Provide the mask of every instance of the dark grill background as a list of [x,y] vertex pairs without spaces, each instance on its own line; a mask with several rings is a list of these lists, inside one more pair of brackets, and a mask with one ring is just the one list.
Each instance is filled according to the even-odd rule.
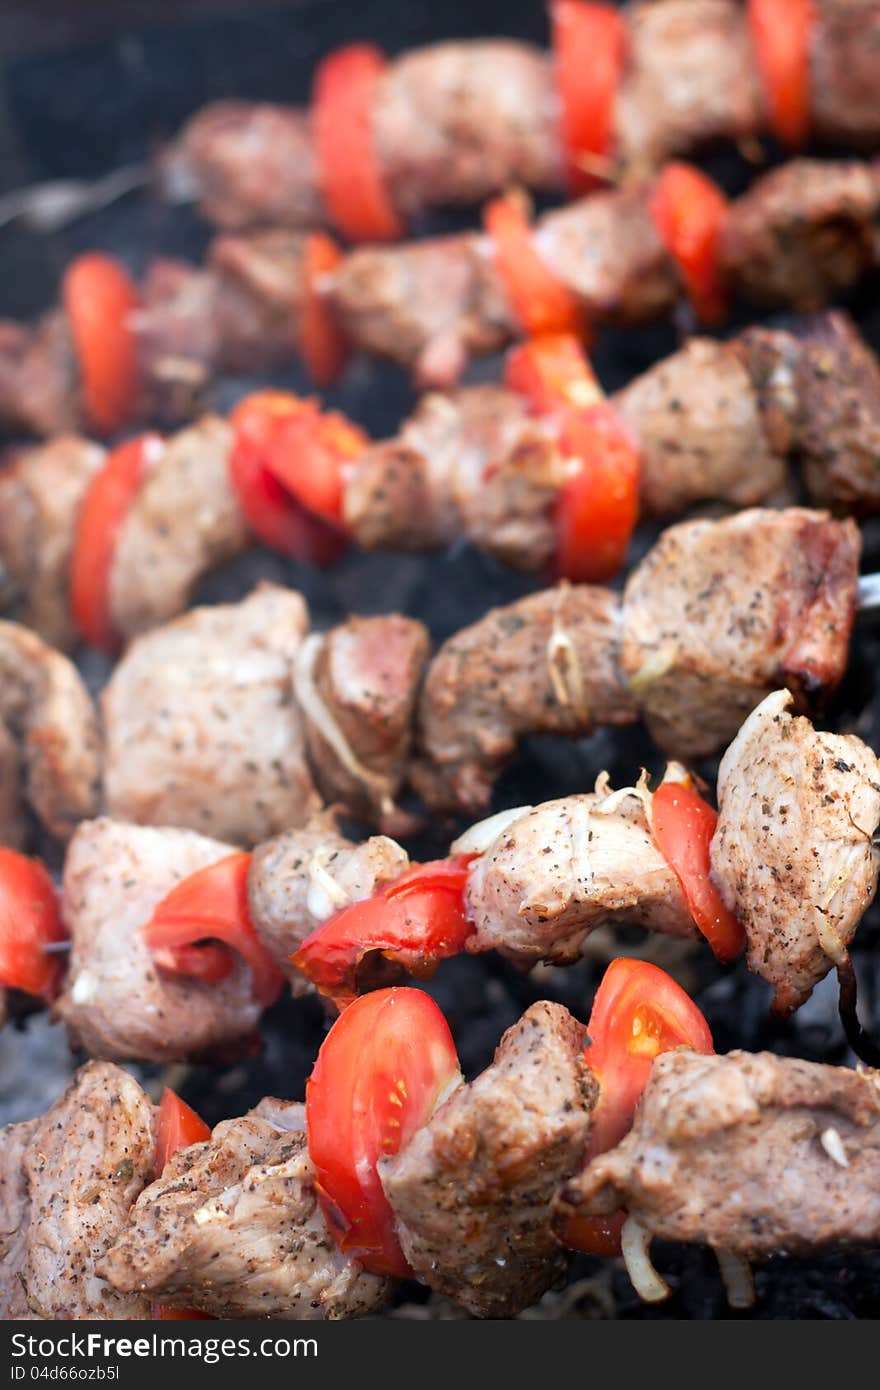
[[[540,0],[446,0],[445,6],[420,0],[302,0],[284,7],[255,5],[245,15],[231,0],[141,0],[116,5],[54,1],[34,6],[0,5],[0,97],[0,191],[47,178],[96,175],[149,154],[203,100],[228,96],[305,101],[315,58],[342,41],[368,37],[393,51],[435,39],[502,33],[544,42],[547,28]],[[207,601],[240,597],[260,576],[278,579],[304,590],[316,627],[327,627],[352,611],[371,613],[398,609],[425,620],[436,641],[531,587],[465,546],[434,558],[350,554],[329,573],[314,573],[261,553],[212,578],[200,597]],[[199,257],[209,232],[188,209],[165,209],[146,196],[133,196],[49,239],[10,228],[0,232],[0,315],[31,316],[50,303],[65,262],[81,249],[95,246],[120,254],[136,272],[157,252]],[[835,985],[827,980],[789,1026],[779,1027],[767,1015],[768,991],[741,967],[724,973],[704,950],[686,956],[656,938],[647,948],[692,991],[711,1022],[718,1049],[758,1047],[836,1063],[850,1061],[837,1020]],[[601,968],[598,951],[575,968],[521,975],[493,956],[450,962],[430,987],[446,1010],[469,1076],[485,1066],[502,1031],[536,998],[553,997],[585,1018]],[[154,1092],[173,1084],[211,1123],[244,1110],[266,1092],[298,1099],[326,1025],[319,1003],[281,1003],[264,1023],[265,1051],[259,1058],[225,1070],[186,1066],[136,1069]],[[659,1310],[642,1307],[618,1266],[579,1258],[567,1290],[547,1296],[536,1316],[701,1318],[727,1316],[714,1259],[702,1250],[658,1247],[654,1256],[676,1291]],[[880,1254],[802,1261],[776,1260],[759,1272],[757,1317],[871,1318],[880,1312]],[[589,789],[601,768],[609,767],[617,784],[632,782],[642,764],[657,772],[661,763],[644,734],[632,730],[570,745],[534,738],[497,788],[496,808]],[[0,1036],[0,1121],[21,1119],[41,1111],[61,1092],[75,1063],[61,1031],[41,1017]],[[330,398],[376,435],[392,433],[412,402],[409,384],[394,368],[359,362]],[[880,647],[870,627],[858,629],[849,676],[828,719],[833,728],[858,732],[880,749],[880,710],[874,683]],[[665,325],[636,333],[604,335],[594,356],[601,379],[612,390],[676,345],[676,328]],[[872,912],[859,933],[857,955],[864,1018],[880,1026],[877,912]],[[880,300],[870,287],[851,305],[875,346],[880,346]],[[749,169],[729,152],[711,164],[732,192],[745,185]],[[414,1284],[403,1289],[397,1301],[402,1313],[442,1313]],[[436,824],[412,849],[423,855],[442,853],[453,828]],[[235,380],[219,388],[215,404],[225,409],[253,383]],[[868,531],[865,567],[880,563],[880,537]],[[93,655],[82,663],[96,688],[107,670]],[[304,377],[295,368],[276,379],[295,389],[308,389]],[[643,938],[617,935],[620,952],[646,949]],[[455,219],[436,217],[420,231],[452,226]],[[499,365],[489,361],[478,372],[491,379]],[[634,556],[653,538],[640,533]]]

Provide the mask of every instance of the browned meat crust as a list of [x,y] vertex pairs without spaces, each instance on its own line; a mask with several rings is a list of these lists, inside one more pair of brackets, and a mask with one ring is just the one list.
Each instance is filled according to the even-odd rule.
[[401,1247],[417,1275],[434,1289],[449,1296],[476,1317],[509,1317],[535,1302],[565,1267],[565,1256],[550,1230],[550,1201],[556,1184],[582,1162],[597,1086],[583,1058],[586,1032],[562,1006],[544,1002],[533,1005],[502,1039],[492,1064],[477,1080],[456,1090],[397,1157],[379,1160],[380,1179],[396,1216]]
[[[22,760],[17,740],[0,719],[0,845],[21,849],[27,836],[27,822],[21,795],[22,771]],[[4,1012],[0,1007],[0,1021]]]
[[30,1319],[39,1315],[28,1307],[24,1281],[29,1210],[27,1183],[23,1160],[38,1121],[7,1125],[0,1132],[0,1320]]
[[66,317],[62,310],[56,308],[31,326],[0,320],[0,418],[11,431],[46,435],[62,432],[74,432],[84,427],[84,421],[77,368]]
[[752,1055],[737,1051],[720,1058],[682,1051],[663,1054],[656,1060],[631,1133],[614,1149],[594,1160],[565,1190],[561,1213],[608,1214],[623,1206],[653,1236],[710,1245],[751,1258],[780,1253],[808,1255],[828,1247],[877,1243],[880,1238],[880,1079],[877,1075],[762,1053]]
[[818,0],[815,9],[811,62],[811,112],[813,131],[821,138],[846,146],[867,149],[876,148],[880,138],[880,106],[878,102],[878,55],[880,51],[880,6],[876,0]]

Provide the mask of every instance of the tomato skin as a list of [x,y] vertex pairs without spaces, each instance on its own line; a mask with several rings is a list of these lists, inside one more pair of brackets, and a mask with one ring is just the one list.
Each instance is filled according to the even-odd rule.
[[383,1189],[377,1166],[380,1158],[396,1154],[429,1119],[439,1100],[461,1078],[454,1043],[444,1016],[427,994],[415,989],[399,988],[377,991],[357,999],[334,1024],[323,1043],[306,1089],[306,1115],[309,1151],[315,1170],[321,1208],[338,1246],[371,1272],[404,1278],[411,1273],[396,1237],[394,1216]]
[[483,213],[484,226],[491,240],[495,264],[515,314],[525,332],[531,336],[562,332],[585,335],[586,322],[578,299],[541,259],[534,245],[532,229],[518,201],[511,197],[502,197],[489,202]]
[[[587,1029],[591,1041],[583,1054],[599,1084],[600,1096],[592,1116],[585,1163],[616,1146],[631,1128],[634,1112],[649,1078],[656,1056],[681,1046],[710,1055],[715,1050],[709,1027],[697,1006],[666,972],[647,962],[618,957],[608,967],[595,997]],[[567,1222],[562,1238],[568,1247],[596,1254],[618,1254],[623,1213],[607,1217],[572,1217]]]
[[332,272],[343,258],[339,249],[327,234],[316,232],[306,237],[303,255],[305,289],[299,329],[299,350],[312,379],[318,386],[326,387],[336,380],[345,366],[348,355],[348,345],[340,324],[318,282],[322,276]]
[[628,428],[612,406],[605,402],[586,410],[569,410],[563,416],[559,441],[576,462],[556,501],[556,570],[559,576],[578,582],[600,583],[616,574],[623,563],[639,510],[640,452]]
[[553,414],[563,407],[589,409],[603,400],[603,394],[584,352],[581,341],[572,334],[558,333],[532,338],[510,350],[505,361],[505,386],[524,397],[538,416]]
[[372,44],[353,43],[335,51],[322,61],[317,70],[313,92],[313,127],[324,199],[336,226],[352,241],[394,241],[405,235],[406,223],[393,206],[381,168],[372,130],[372,113],[376,89],[386,64],[383,52]]
[[111,576],[119,537],[127,516],[146,478],[162,456],[165,443],[158,434],[148,433],[127,441],[111,452],[89,486],[78,513],[70,576],[72,614],[81,636],[91,645],[109,654],[115,653],[121,643],[113,624],[110,605]]
[[767,104],[771,129],[781,143],[791,149],[798,149],[807,142],[810,126],[811,82],[811,46],[816,16],[814,0],[747,0],[747,18]]
[[323,994],[330,995],[340,1008],[348,1007],[356,996],[358,967],[369,952],[378,951],[388,959],[399,963],[411,974],[421,979],[430,976],[441,959],[461,953],[474,928],[467,916],[464,899],[470,856],[419,865],[370,897],[342,909],[311,933],[291,960]]
[[316,408],[311,412],[295,413],[278,422],[272,441],[266,451],[266,467],[271,474],[310,515],[337,526],[341,526],[343,501],[345,463],[362,455],[370,445],[367,435],[337,412],[320,413]]
[[670,255],[677,263],[696,313],[703,323],[712,324],[720,322],[727,312],[727,293],[720,274],[717,252],[718,241],[727,211],[728,201],[718,186],[698,169],[681,161],[668,163],[656,180],[650,203],[650,213],[658,233]]
[[614,103],[622,76],[626,54],[626,22],[613,5],[574,0],[553,0],[551,7],[552,38],[562,110],[562,135],[568,159],[569,185],[573,193],[586,191],[601,181],[587,167],[592,159],[606,159],[610,151],[613,132]]
[[[258,937],[250,917],[247,899],[247,881],[251,858],[249,853],[241,851],[227,856],[185,878],[157,905],[143,931],[145,942],[163,968],[184,975],[191,974],[192,954],[201,940],[219,944],[210,959],[216,960],[218,950],[237,953],[250,966],[253,997],[264,1008],[275,1002],[283,986],[284,977]],[[212,978],[198,972],[197,978]]]
[[79,366],[85,412],[90,426],[102,434],[111,434],[127,425],[137,402],[140,380],[137,340],[132,330],[130,320],[140,303],[140,296],[134,283],[120,264],[111,257],[97,253],[85,253],[74,260],[64,274],[62,297]]
[[684,895],[697,927],[707,940],[718,959],[730,963],[739,956],[745,945],[745,933],[742,925],[727,906],[711,878],[711,843],[718,822],[718,814],[699,794],[693,786],[670,781],[662,783],[654,794],[652,806],[652,835],[655,843],[679,880]]
[[[155,1178],[159,1178],[171,1157],[179,1150],[209,1139],[211,1135],[211,1128],[174,1092],[166,1087],[160,1102],[154,1163]],[[211,1315],[196,1309],[177,1308],[155,1303],[151,1305],[152,1320],[214,1320]]]
[[67,941],[68,937],[61,919],[59,897],[49,873],[39,861],[4,847],[0,847],[0,987],[18,990],[50,1002],[60,993],[65,966],[61,954],[46,951],[46,946]]

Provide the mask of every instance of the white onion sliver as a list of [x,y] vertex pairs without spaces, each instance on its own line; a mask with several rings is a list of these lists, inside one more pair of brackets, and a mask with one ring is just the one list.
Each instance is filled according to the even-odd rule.
[[727,1250],[715,1248],[715,1253],[724,1285],[728,1303],[733,1309],[748,1309],[754,1306],[756,1298],[754,1282],[751,1266],[745,1257]]
[[621,1251],[628,1274],[636,1292],[643,1301],[651,1303],[663,1301],[670,1295],[670,1288],[657,1272],[651,1261],[650,1254],[651,1234],[634,1217],[628,1216],[621,1230]]
[[483,854],[494,841],[511,824],[534,809],[530,804],[505,810],[472,825],[455,840],[451,847],[452,855],[467,854]]

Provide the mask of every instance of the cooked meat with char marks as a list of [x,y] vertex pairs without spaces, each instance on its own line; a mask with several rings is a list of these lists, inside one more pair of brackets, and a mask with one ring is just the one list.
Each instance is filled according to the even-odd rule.
[[152,1176],[155,1140],[155,1109],[132,1076],[117,1066],[92,1061],[78,1071],[64,1095],[37,1122],[23,1160],[29,1199],[29,1222],[25,1245],[24,1277],[29,1307],[41,1317],[57,1320],[150,1319],[150,1303],[136,1290],[120,1294],[97,1272],[101,1259],[126,1225],[130,1207]]
[[702,1244],[756,1258],[775,1254],[808,1255],[830,1247],[880,1242],[880,1075],[763,1053],[732,1052],[722,1057],[681,1050],[663,1054],[656,1059],[632,1129],[616,1148],[593,1160],[564,1191],[561,1214],[607,1215],[622,1207],[655,1237]]
[[110,612],[115,629],[126,638],[134,637],[185,610],[198,581],[210,570],[247,548],[252,541],[228,475],[228,458],[233,438],[232,428],[218,417],[207,415],[190,428],[173,435],[159,451],[151,471],[126,514],[115,549],[110,585]]
[[309,622],[305,605],[298,593],[263,583],[240,603],[197,608],[132,643],[101,695],[105,732],[105,799],[111,815],[141,823],[184,826],[249,845],[288,827],[303,823],[318,804],[306,759],[300,715],[293,698],[292,665]]
[[749,967],[775,988],[774,1011],[786,1015],[798,1008],[835,963],[840,961],[876,891],[880,856],[872,840],[880,820],[880,766],[874,753],[859,738],[816,731],[807,719],[790,715],[791,693],[781,690],[769,695],[747,720],[721,762],[718,779],[719,820],[712,846],[712,876],[746,931]]
[[550,1203],[555,1185],[581,1163],[598,1088],[584,1060],[585,1030],[561,1005],[544,1002],[533,1004],[501,1040],[492,1065],[469,1085],[460,1086],[398,1155],[378,1162],[382,1185],[395,1214],[401,1247],[418,1277],[477,1317],[509,1317],[534,1303],[565,1269],[566,1257],[550,1230]]
[[449,544],[463,535],[518,569],[539,570],[549,562],[555,550],[554,503],[568,473],[553,428],[531,416],[522,396],[488,384],[449,393],[425,395],[396,438],[373,446],[349,469],[343,502],[344,519],[358,543],[366,547],[422,548]]
[[43,444],[14,452],[11,461],[0,470],[0,563],[11,579],[17,602],[8,614],[36,631],[53,646],[65,651],[74,645],[77,633],[70,613],[69,576],[78,510],[91,481],[106,457],[103,448],[74,435],[61,435]]
[[252,857],[248,881],[248,906],[258,935],[288,978],[294,995],[312,988],[290,959],[308,935],[342,907],[370,896],[380,884],[396,879],[409,868],[409,856],[397,843],[382,835],[355,844],[340,833],[333,813],[320,813],[301,828],[280,835],[258,846]]
[[27,1234],[29,1214],[28,1192],[23,1160],[38,1121],[9,1124],[0,1130],[0,1320],[31,1319],[38,1315],[29,1308],[24,1284]]
[[877,100],[878,74],[878,55],[880,51],[880,6],[876,0],[820,0],[813,5],[810,98],[812,128],[822,138],[843,145],[875,149],[880,139],[880,107]]
[[632,697],[638,701],[653,737],[665,752],[684,758],[710,754],[734,736],[746,713],[771,691],[785,683],[803,699],[819,700],[834,688],[844,673],[855,609],[860,537],[856,523],[833,521],[826,513],[791,507],[781,511],[749,510],[718,522],[699,520],[670,527],[632,574],[624,591],[621,667]]
[[595,793],[571,796],[539,805],[508,824],[470,869],[467,893],[468,911],[476,929],[466,948],[473,951],[493,949],[527,967],[543,960],[563,965],[576,959],[589,932],[606,923],[629,923],[674,936],[693,936],[696,929],[678,880],[653,842],[649,816],[639,794],[614,793],[602,778]]
[[736,345],[694,337],[679,351],[660,361],[612,398],[613,405],[631,427],[639,443],[641,462],[641,504],[644,510],[658,515],[682,511],[695,503],[710,500],[724,501],[739,507],[757,505],[781,493],[787,478],[785,452],[774,450],[764,428],[759,398]]
[[60,308],[43,315],[34,325],[24,325],[5,320],[0,321],[0,416],[6,428],[15,433],[49,435],[80,430],[85,424],[76,359],[66,315]]
[[364,1315],[385,1301],[391,1288],[387,1279],[363,1272],[338,1249],[321,1216],[307,1145],[301,1106],[274,1101],[244,1117],[218,1124],[209,1140],[181,1150],[170,1159],[161,1177],[143,1192],[132,1209],[129,1223],[99,1264],[103,1276],[122,1293],[147,1295],[171,1306],[195,1307],[223,1318],[334,1319]]
[[158,970],[141,934],[156,907],[181,880],[234,852],[235,847],[185,830],[136,826],[104,818],[81,825],[68,848],[63,875],[62,916],[72,939],[68,975],[54,1012],[67,1024],[73,1042],[94,1057],[160,1061],[177,1060],[209,1053],[231,1055],[247,1050],[253,1038],[261,1008],[252,999],[250,971],[243,961],[237,961],[230,975],[214,984],[175,977]]
[[583,737],[597,724],[627,724],[638,718],[638,708],[619,674],[619,599],[612,592],[594,586],[561,584],[490,612],[481,621],[455,635],[442,647],[430,665],[420,701],[418,716],[418,752],[411,771],[412,781],[431,808],[481,812],[488,804],[494,779],[515,750],[517,739],[525,733],[550,732]]
[[627,6],[626,66],[614,102],[613,148],[616,162],[631,170],[657,167],[666,159],[722,137],[735,140],[756,135],[763,121],[761,86],[742,6],[734,0],[664,0],[660,3],[642,3]]
[[430,648],[428,629],[415,620],[393,614],[369,618],[353,617],[324,635],[312,634],[302,645],[294,667],[294,690],[301,711],[310,762],[325,804],[338,806],[392,833],[404,833],[410,820],[395,804],[409,758],[415,706]]
[[0,728],[17,740],[22,781],[21,792],[48,831],[62,840],[69,837],[79,822],[97,813],[100,793],[101,741],[96,710],[77,670],[67,657],[49,647],[38,635],[19,624],[0,621]]
[[838,290],[853,283],[880,262],[880,165],[851,162],[824,162],[796,159],[762,176],[747,193],[730,204],[719,239],[719,264],[739,291],[757,302],[781,303],[804,312],[820,308]]

